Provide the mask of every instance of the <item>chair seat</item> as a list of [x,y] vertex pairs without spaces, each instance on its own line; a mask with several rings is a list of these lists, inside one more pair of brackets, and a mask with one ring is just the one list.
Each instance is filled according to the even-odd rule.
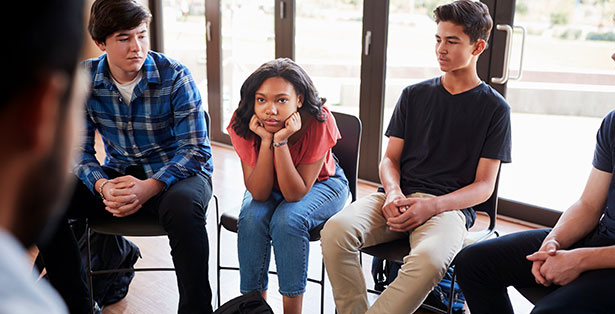
[[[238,216],[234,213],[225,212],[221,214],[220,220],[220,224],[227,230],[232,232],[237,233],[238,227]],[[324,226],[324,223],[323,223],[310,230],[310,237],[309,241],[320,241],[320,232]]]
[[391,261],[399,263],[403,263],[403,257],[407,256],[410,250],[409,241],[407,238],[397,240],[376,245],[368,247],[361,248],[361,252]]
[[91,230],[97,233],[113,235],[132,236],[164,236],[168,234],[160,224],[158,218],[150,215],[132,215],[121,218],[98,218],[96,219],[92,218],[88,219],[88,223]]
[[[410,250],[409,242],[408,238],[404,238],[393,241],[368,247],[361,248],[362,252],[370,255],[375,256],[399,263],[403,263],[403,258],[409,254]],[[484,239],[493,233],[493,231],[488,229],[474,232],[469,232],[464,241],[464,247]]]
[[227,230],[232,232],[237,233],[238,229],[238,216],[234,213],[227,212],[223,212],[221,215],[220,220],[220,224]]
[[463,247],[470,245],[483,240],[487,238],[495,232],[495,231],[488,229],[484,229],[482,230],[473,232],[469,232],[464,240]]

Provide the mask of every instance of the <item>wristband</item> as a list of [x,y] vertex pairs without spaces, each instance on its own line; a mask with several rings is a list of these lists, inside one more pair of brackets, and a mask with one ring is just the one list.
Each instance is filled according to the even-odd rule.
[[104,194],[103,193],[103,189],[104,185],[108,183],[109,181],[110,180],[106,180],[100,185],[99,189],[99,193],[102,199],[105,200]]
[[275,147],[279,147],[287,144],[287,140],[285,140],[281,142],[273,142],[272,146]]

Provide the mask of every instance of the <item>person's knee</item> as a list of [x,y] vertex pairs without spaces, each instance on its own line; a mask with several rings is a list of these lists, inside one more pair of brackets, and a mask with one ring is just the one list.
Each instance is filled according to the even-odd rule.
[[454,261],[457,279],[462,282],[476,274],[476,269],[482,269],[481,262],[484,261],[485,256],[484,247],[480,245],[472,245],[465,248],[460,251],[456,256]]
[[264,214],[268,209],[264,207],[255,206],[251,206],[251,204],[247,204],[243,203],[238,219],[238,232],[240,232],[247,235],[252,234],[269,234],[270,217]]
[[352,221],[346,218],[342,215],[333,215],[325,224],[321,232],[321,242],[323,254],[333,254],[340,249],[347,250],[357,250],[360,245],[359,241],[352,235],[352,231],[354,228]]
[[300,236],[308,236],[309,232],[309,227],[306,218],[298,214],[297,211],[289,210],[283,210],[278,208],[272,217],[270,225],[272,238],[285,239]]
[[419,252],[411,253],[412,255],[404,259],[404,263],[401,268],[398,275],[399,277],[403,277],[407,275],[414,279],[413,271],[414,271],[419,267],[421,275],[420,274],[420,279],[425,281],[427,286],[432,286],[439,282],[444,275],[450,262],[446,259],[441,258],[440,254],[434,254],[432,250],[428,252]]
[[189,191],[181,190],[176,191],[172,190],[169,190],[161,202],[159,206],[160,219],[163,224],[164,225],[171,228],[189,228],[189,226],[196,223],[200,225],[205,225],[205,213],[208,205]]
[[458,278],[463,276],[468,273],[475,264],[474,256],[477,256],[473,252],[475,249],[471,246],[470,246],[463,249],[456,255],[455,260],[455,268]]

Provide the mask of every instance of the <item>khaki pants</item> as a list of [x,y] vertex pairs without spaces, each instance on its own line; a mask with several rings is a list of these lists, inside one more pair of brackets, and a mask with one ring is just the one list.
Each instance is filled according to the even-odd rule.
[[[434,285],[441,280],[454,257],[461,248],[467,232],[465,225],[465,217],[460,210],[447,211],[432,217],[423,224],[410,232],[394,232],[389,230],[382,212],[382,207],[385,201],[385,193],[374,193],[353,203],[328,220],[322,232],[322,249],[327,272],[331,282],[336,306],[339,314],[361,314],[365,313],[390,314],[412,313],[418,308]],[[411,249],[410,254],[404,257],[402,266],[397,277],[387,288],[369,309],[365,280],[362,275],[362,270],[359,260],[359,249],[401,238],[408,238]],[[432,197],[434,196],[422,193],[414,193],[408,197]]]

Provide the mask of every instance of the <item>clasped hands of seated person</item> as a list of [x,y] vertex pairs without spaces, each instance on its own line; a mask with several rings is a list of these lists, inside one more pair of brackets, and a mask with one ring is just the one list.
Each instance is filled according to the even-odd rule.
[[553,284],[562,286],[568,284],[578,277],[581,273],[585,271],[582,266],[581,259],[582,259],[583,249],[561,250],[557,240],[552,239],[544,242],[538,251],[526,257],[528,260],[533,262],[531,271],[534,276],[537,283],[547,287]]
[[387,225],[391,231],[402,232],[410,231],[421,225],[433,216],[437,214],[436,197],[428,198],[423,198],[405,197],[400,191],[387,193],[387,197],[384,205],[382,209],[384,217],[387,219]]
[[105,209],[116,217],[125,217],[136,213],[142,206],[146,202],[164,189],[164,183],[158,180],[150,178],[143,180],[138,179],[130,175],[126,175],[109,180],[103,185],[102,192],[104,196],[103,201],[105,205]]

